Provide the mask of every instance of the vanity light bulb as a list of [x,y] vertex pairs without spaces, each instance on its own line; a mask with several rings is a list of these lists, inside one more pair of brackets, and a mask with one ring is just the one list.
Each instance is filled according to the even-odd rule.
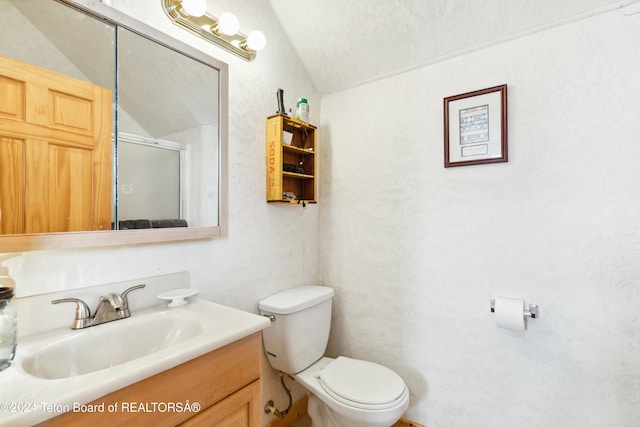
[[231,36],[235,35],[239,30],[239,22],[236,16],[231,13],[225,12],[220,17],[218,21],[218,30],[222,33],[226,35]]
[[206,0],[182,0],[181,6],[187,14],[194,17],[198,17],[204,15],[206,11],[207,7]]
[[263,50],[266,45],[266,40],[265,36],[262,32],[257,30],[253,30],[248,34],[247,39],[247,47],[253,50],[258,51]]

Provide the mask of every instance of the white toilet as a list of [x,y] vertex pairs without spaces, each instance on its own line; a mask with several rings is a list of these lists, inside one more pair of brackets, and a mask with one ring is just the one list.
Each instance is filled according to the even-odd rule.
[[401,377],[390,369],[375,363],[341,356],[335,359],[324,357],[330,331],[333,288],[311,285],[293,288],[268,297],[259,303],[260,314],[274,317],[270,327],[263,330],[263,341],[268,360],[273,368],[291,375],[306,388],[308,396],[308,412],[314,427],[389,427],[402,417],[409,404],[409,392]]

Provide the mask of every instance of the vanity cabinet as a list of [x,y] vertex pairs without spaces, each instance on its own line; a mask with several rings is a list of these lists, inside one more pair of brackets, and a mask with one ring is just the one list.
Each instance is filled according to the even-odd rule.
[[[70,412],[60,415],[41,424],[48,427],[61,426],[101,426],[128,425],[176,426],[257,427],[261,425],[261,336],[260,331],[221,348],[90,402],[87,407],[104,408],[94,412]],[[191,409],[196,402],[199,406],[198,411],[180,410],[169,410],[171,404],[186,406],[187,402]],[[110,412],[109,407],[118,409]]]
[[279,114],[267,117],[266,136],[266,164],[267,182],[266,189],[268,202],[311,203],[316,203],[316,158],[317,154],[316,137],[317,129],[314,125],[283,115]]

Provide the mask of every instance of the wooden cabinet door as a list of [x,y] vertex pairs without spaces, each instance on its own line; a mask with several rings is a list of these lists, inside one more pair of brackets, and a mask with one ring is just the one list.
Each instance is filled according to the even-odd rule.
[[[25,182],[24,140],[7,137],[0,135],[0,234],[10,234],[23,233],[25,228],[24,224],[25,218],[24,206]],[[0,92],[0,102],[2,102],[2,92]]]
[[212,426],[221,427],[261,427],[261,382],[258,380],[229,396],[220,402],[208,408],[180,425],[184,427],[208,427]]
[[10,234],[111,229],[111,191],[112,159],[111,136],[112,130],[111,91],[104,88],[5,57],[0,56],[0,234]]

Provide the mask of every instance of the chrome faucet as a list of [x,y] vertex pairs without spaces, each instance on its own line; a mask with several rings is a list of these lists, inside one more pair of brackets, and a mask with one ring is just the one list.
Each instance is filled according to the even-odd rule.
[[92,316],[89,307],[83,300],[76,298],[64,298],[51,301],[53,305],[66,302],[77,303],[75,317],[71,329],[82,329],[108,322],[123,319],[130,317],[131,313],[129,309],[127,296],[130,291],[144,288],[146,284],[140,284],[127,289],[122,294],[112,293],[100,297],[98,305],[94,316]]

